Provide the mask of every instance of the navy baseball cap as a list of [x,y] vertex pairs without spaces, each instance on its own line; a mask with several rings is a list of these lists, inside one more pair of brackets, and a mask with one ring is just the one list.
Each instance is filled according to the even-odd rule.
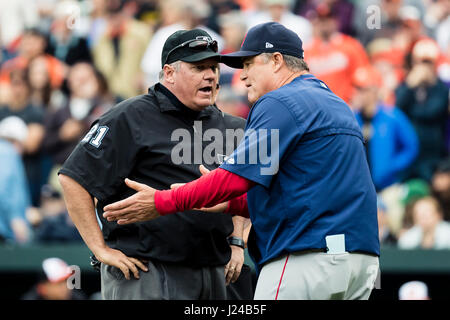
[[217,41],[212,39],[210,35],[206,31],[199,29],[194,29],[190,30],[181,30],[177,31],[168,37],[163,47],[161,58],[162,68],[165,64],[169,64],[179,60],[186,62],[195,62],[211,58],[220,59],[220,55],[218,52],[218,45]]
[[247,33],[239,51],[224,55],[221,56],[221,62],[233,68],[244,68],[242,63],[244,58],[255,56],[264,53],[271,53],[278,52],[299,58],[303,58],[303,54],[302,41],[296,33],[277,22],[270,22],[253,26]]

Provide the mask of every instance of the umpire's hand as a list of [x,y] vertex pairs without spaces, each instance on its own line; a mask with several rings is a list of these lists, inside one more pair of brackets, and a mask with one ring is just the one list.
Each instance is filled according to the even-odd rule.
[[103,216],[109,221],[117,221],[118,224],[127,224],[144,221],[155,219],[160,216],[155,207],[154,196],[156,190],[148,186],[126,178],[125,182],[127,186],[137,191],[135,194],[123,200],[105,206]]
[[139,279],[139,272],[138,268],[146,272],[149,271],[145,264],[148,262],[142,261],[138,259],[127,256],[118,250],[107,247],[104,247],[96,250],[95,255],[98,260],[103,263],[109,265],[119,268],[122,272],[127,280],[130,280],[132,274],[134,278]]
[[231,258],[229,262],[227,264],[224,269],[226,281],[226,285],[236,282],[240,275],[242,267],[243,267],[245,257],[244,256],[244,249],[243,249],[234,245],[230,246],[231,250]]

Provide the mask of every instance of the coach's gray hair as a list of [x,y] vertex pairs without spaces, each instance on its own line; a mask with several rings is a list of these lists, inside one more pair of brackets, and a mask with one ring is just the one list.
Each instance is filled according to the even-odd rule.
[[[307,64],[303,59],[296,57],[284,54],[282,54],[284,60],[286,65],[290,70],[295,72],[302,71],[309,71],[309,68]],[[260,56],[263,58],[265,63],[269,62],[270,58],[272,57],[273,53],[262,53]]]
[[[180,67],[181,63],[181,60],[178,60],[168,65],[172,66],[175,70],[176,71],[178,71]],[[159,73],[159,80],[161,83],[164,79],[164,69],[162,69]]]

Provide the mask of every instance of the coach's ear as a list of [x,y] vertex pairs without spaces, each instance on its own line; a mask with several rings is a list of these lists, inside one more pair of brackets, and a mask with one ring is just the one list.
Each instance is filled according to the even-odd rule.
[[285,64],[283,56],[280,52],[276,52],[272,54],[271,59],[272,64],[273,62],[274,72],[278,72],[282,67]]

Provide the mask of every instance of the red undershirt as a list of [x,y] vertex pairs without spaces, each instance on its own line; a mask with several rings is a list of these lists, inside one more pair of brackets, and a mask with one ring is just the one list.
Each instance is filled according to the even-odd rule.
[[157,211],[162,215],[171,214],[177,212],[181,212],[195,208],[210,207],[223,202],[229,201],[228,207],[225,212],[249,218],[246,192],[256,184],[252,181],[223,169],[219,168],[203,176],[198,179],[184,185],[175,189],[159,191],[155,192],[155,206]]

